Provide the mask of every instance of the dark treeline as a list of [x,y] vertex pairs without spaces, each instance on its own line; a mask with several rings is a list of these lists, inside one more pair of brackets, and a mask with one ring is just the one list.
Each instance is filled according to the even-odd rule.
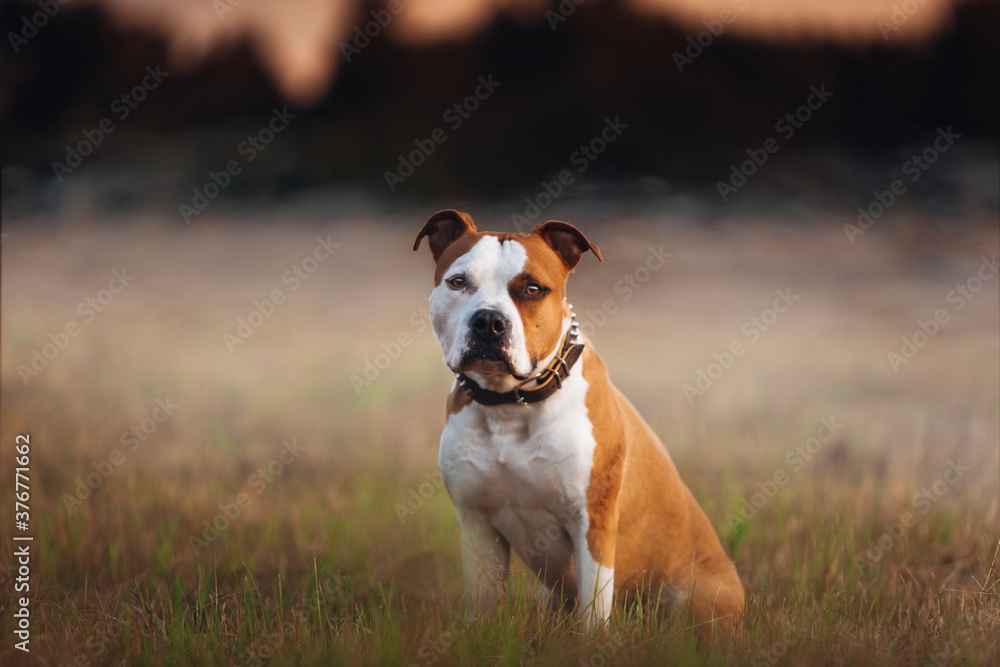
[[[532,27],[499,20],[470,40],[417,49],[382,37],[340,67],[328,93],[311,109],[288,108],[296,116],[282,141],[296,164],[284,168],[287,179],[304,184],[343,181],[383,185],[385,171],[399,167],[399,158],[434,140],[434,152],[418,176],[420,190],[485,192],[522,187],[567,167],[576,148],[600,134],[608,118],[628,125],[606,157],[593,163],[594,173],[614,179],[653,174],[670,180],[713,182],[720,176],[719,168],[773,138],[798,150],[838,148],[881,152],[933,137],[937,127],[952,126],[964,135],[997,142],[1000,113],[1000,2],[972,0],[955,5],[953,19],[923,44],[896,40],[850,45],[829,41],[774,42],[723,33],[700,51],[689,48],[692,31],[666,21],[635,16],[621,2],[585,3],[554,31],[543,17]],[[60,12],[18,55],[2,49],[3,161],[52,174],[51,161],[108,115],[110,103],[141,80],[145,66],[168,62],[166,44],[156,35],[118,29],[101,10],[91,6]],[[246,43],[186,74],[175,73],[138,108],[116,140],[114,150],[127,152],[133,141],[201,135],[192,170],[224,163],[241,139],[285,104]],[[791,139],[776,123],[808,101],[813,89],[823,87],[833,95]],[[4,3],[0,15],[5,35],[38,6],[25,1]],[[500,84],[469,114],[453,107],[476,90],[482,76]],[[676,53],[692,56],[680,72]]]

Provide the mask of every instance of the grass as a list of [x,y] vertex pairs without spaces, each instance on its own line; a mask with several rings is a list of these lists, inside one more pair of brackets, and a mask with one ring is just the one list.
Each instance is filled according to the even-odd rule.
[[[996,245],[995,231],[934,245],[944,267],[933,282],[901,268],[895,277],[909,297],[875,290],[860,300],[855,285],[836,282],[842,270],[821,233],[781,248],[765,241],[783,230],[756,230],[761,246],[773,248],[737,280],[713,270],[726,259],[682,252],[705,247],[738,254],[738,242],[670,229],[678,260],[593,336],[616,381],[660,433],[688,484],[713,520],[747,587],[748,608],[735,637],[704,648],[681,617],[666,618],[647,605],[617,610],[604,634],[586,635],[572,615],[542,610],[535,581],[519,565],[493,619],[468,621],[462,602],[457,521],[447,493],[432,483],[448,378],[428,331],[418,331],[408,317],[425,300],[425,285],[407,277],[429,272],[427,257],[386,252],[401,235],[394,228],[341,226],[330,230],[347,251],[327,264],[233,355],[220,336],[309,249],[314,230],[255,231],[234,236],[217,229],[125,235],[91,231],[52,247],[43,235],[16,231],[4,241],[3,442],[31,433],[32,632],[30,657],[12,648],[13,607],[0,606],[0,662],[7,664],[582,664],[853,664],[996,664],[1000,657],[1000,507],[998,496],[997,280],[898,374],[888,369],[883,355]],[[739,332],[739,324],[773,300],[772,287],[788,283],[809,294],[692,406],[679,389]],[[136,280],[27,387],[16,371],[115,265],[136,266]],[[608,241],[602,268],[582,267],[571,283],[578,312],[597,306],[663,230],[639,227],[635,243]],[[349,380],[403,330],[416,341],[358,395]],[[125,460],[69,513],[63,498],[117,448]],[[157,399],[169,396],[181,406],[130,452],[120,437],[152,414]],[[869,248],[852,270],[877,276],[899,258],[868,235]],[[790,459],[830,416],[845,426],[807,458]],[[281,462],[282,442],[294,439],[304,447],[296,459]],[[949,484],[949,460],[970,468]],[[371,297],[348,294],[360,274]],[[5,508],[13,494],[8,474],[0,482]],[[753,516],[734,520],[760,492]],[[228,524],[215,535],[205,527],[222,516]],[[0,540],[11,545],[12,525],[3,521]],[[776,262],[788,270],[777,279],[767,273]],[[0,574],[11,595],[15,578]],[[191,264],[198,252],[215,260]],[[768,487],[780,470],[788,480]]]

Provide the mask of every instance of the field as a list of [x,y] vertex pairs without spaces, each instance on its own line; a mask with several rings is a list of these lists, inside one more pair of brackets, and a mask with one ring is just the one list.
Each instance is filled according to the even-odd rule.
[[[463,613],[457,523],[450,499],[436,478],[436,451],[450,378],[423,314],[432,281],[430,254],[409,250],[424,216],[351,215],[332,221],[262,212],[237,221],[203,221],[183,229],[155,218],[52,227],[7,226],[2,265],[2,543],[31,534],[30,655],[14,648],[16,562],[4,556],[0,663],[45,665],[192,664],[711,664],[971,665],[1000,663],[1000,418],[998,234],[994,221],[947,228],[877,225],[849,242],[840,219],[796,227],[732,219],[708,227],[637,217],[629,222],[582,213],[571,219],[601,247],[605,263],[586,255],[570,282],[570,299],[616,382],[663,439],[682,475],[713,521],[747,588],[748,610],[734,638],[701,647],[684,621],[641,608],[617,611],[606,633],[588,637],[571,617],[540,610],[531,577],[519,568],[497,616],[468,624]],[[12,523],[16,435],[30,434],[30,528],[19,532]],[[653,251],[672,254],[656,271],[645,268]],[[741,356],[726,356],[734,341],[744,344]]]

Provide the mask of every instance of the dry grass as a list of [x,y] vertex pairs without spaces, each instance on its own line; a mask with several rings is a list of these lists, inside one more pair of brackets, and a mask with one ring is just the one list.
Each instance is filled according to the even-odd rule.
[[[608,262],[584,261],[571,283],[571,295],[584,323],[609,298],[619,307],[592,336],[618,384],[660,433],[689,485],[713,519],[748,588],[748,612],[735,639],[700,649],[683,623],[634,610],[619,614],[605,637],[584,637],[570,617],[543,613],[533,601],[532,582],[519,575],[496,620],[467,627],[454,621],[461,607],[457,525],[447,493],[422,484],[433,470],[449,376],[428,329],[418,321],[430,284],[430,259],[409,251],[417,219],[394,225],[356,220],[312,227],[200,226],[177,230],[148,222],[120,228],[45,233],[14,227],[3,243],[3,470],[11,471],[15,434],[32,434],[33,657],[38,664],[247,664],[273,652],[273,664],[417,663],[660,664],[996,664],[1000,656],[1000,505],[998,501],[998,282],[995,277],[959,312],[946,302],[948,291],[974,274],[981,257],[997,252],[996,228],[942,233],[876,228],[850,246],[837,223],[811,230],[733,224],[706,231],[636,222],[625,227],[575,219],[600,246]],[[692,406],[680,390],[736,339],[743,323],[769,306],[775,289],[787,287],[802,297]],[[289,299],[231,355],[221,335],[274,287]],[[953,317],[911,362],[893,373],[885,357],[940,307]],[[81,322],[81,333],[26,387],[17,368],[70,320]],[[112,270],[126,265],[137,277],[92,323],[84,324],[75,306],[106,285]],[[282,273],[310,253],[319,234],[341,245],[296,292],[281,283]],[[627,301],[613,285],[645,261],[648,246],[662,244],[674,257]],[[117,448],[125,461],[70,515],[62,497]],[[415,340],[359,395],[350,380],[403,331]],[[120,440],[167,396],[181,407],[130,453]],[[190,540],[243,492],[251,500],[229,527],[196,555]],[[746,523],[726,520],[779,470],[789,477]],[[844,425],[800,467],[785,457],[814,436],[824,417]],[[252,477],[293,439],[305,449],[263,488]],[[1,662],[23,658],[10,642],[14,623],[9,595],[0,610]],[[909,510],[915,521],[892,537],[884,554],[857,567],[858,560]],[[421,489],[428,498],[401,524],[395,508]],[[950,460],[969,467],[954,484],[932,485],[948,474]],[[12,475],[4,474],[0,487],[5,508],[11,506]],[[4,520],[0,537],[8,545],[13,527]],[[933,504],[914,498],[927,487]]]

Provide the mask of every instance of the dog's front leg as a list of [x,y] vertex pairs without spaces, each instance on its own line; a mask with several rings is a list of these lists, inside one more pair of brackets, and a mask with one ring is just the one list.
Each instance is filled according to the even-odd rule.
[[474,609],[485,617],[491,617],[496,606],[498,593],[504,590],[509,572],[510,546],[506,539],[492,526],[485,514],[469,511],[459,511],[459,519],[462,530],[462,564],[466,593]]
[[614,530],[600,529],[589,526],[582,526],[574,542],[574,557],[579,594],[578,608],[584,622],[584,627],[589,630],[603,626],[610,616],[614,590],[614,568],[615,534]]

